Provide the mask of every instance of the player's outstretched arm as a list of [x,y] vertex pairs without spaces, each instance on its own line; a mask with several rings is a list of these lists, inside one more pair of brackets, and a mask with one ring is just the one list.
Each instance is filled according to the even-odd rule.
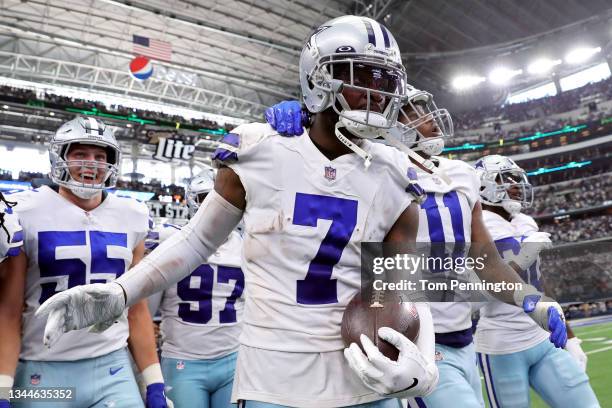
[[[405,397],[424,396],[432,392],[438,381],[438,370],[435,363],[434,348],[435,339],[433,323],[428,303],[416,303],[420,321],[419,337],[416,344],[400,333],[388,327],[381,327],[378,332],[379,337],[395,346],[399,351],[398,360],[394,361],[383,355],[368,337],[363,334],[360,339],[366,354],[361,351],[358,345],[354,343],[344,350],[345,357],[353,370],[367,387],[382,395],[400,398]],[[413,202],[400,216],[385,238],[385,242],[401,244],[415,243],[418,226],[418,206]]]
[[472,245],[470,251],[470,257],[484,259],[484,268],[475,270],[480,279],[493,282],[520,283],[520,289],[513,290],[504,290],[490,294],[507,303],[521,307],[539,326],[551,333],[550,341],[560,348],[564,347],[567,340],[567,335],[563,311],[558,303],[537,290],[534,286],[525,283],[511,266],[502,259],[483,221],[481,204],[477,202],[472,213]]
[[21,251],[18,255],[10,257],[0,264],[0,325],[2,333],[0,337],[0,406],[3,400],[6,400],[8,405],[8,395],[2,395],[13,386],[13,381],[20,351],[21,339],[21,326],[27,265],[27,258]]
[[36,314],[38,316],[48,315],[44,338],[44,342],[49,346],[64,332],[79,329],[100,323],[107,325],[119,316],[125,308],[177,282],[189,274],[214,253],[240,221],[246,204],[245,192],[239,179],[231,169],[225,168],[218,173],[214,189],[206,198],[196,214],[186,226],[161,244],[136,266],[111,283],[78,286],[56,294],[41,305]]

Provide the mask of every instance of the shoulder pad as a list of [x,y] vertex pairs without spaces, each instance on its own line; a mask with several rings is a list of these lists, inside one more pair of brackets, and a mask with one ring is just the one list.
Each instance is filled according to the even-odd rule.
[[238,126],[222,138],[217,148],[212,156],[212,161],[216,168],[221,164],[230,164],[238,161],[240,154],[244,153],[270,136],[279,134],[267,124],[263,123],[251,123]]

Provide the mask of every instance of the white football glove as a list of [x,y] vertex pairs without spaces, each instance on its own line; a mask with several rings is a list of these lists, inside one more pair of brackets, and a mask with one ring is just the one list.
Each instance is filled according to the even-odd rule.
[[23,232],[17,215],[12,208],[16,203],[6,201],[0,192],[0,263],[9,256],[16,256],[20,250],[19,248],[23,245]]
[[550,234],[545,232],[534,232],[525,238],[521,243],[521,249],[519,254],[510,257],[508,260],[513,261],[523,270],[525,270],[531,266],[537,259],[541,251],[543,250],[552,248],[552,242],[550,239]]
[[50,348],[63,333],[92,326],[89,331],[100,332],[110,327],[123,312],[126,306],[123,288],[117,283],[112,282],[104,284],[99,283],[77,286],[61,292],[53,296],[43,303],[36,312],[37,317],[48,315],[44,333],[44,344]]
[[582,341],[578,337],[574,337],[567,340],[566,346],[565,348],[576,361],[579,366],[582,370],[586,372],[587,363],[588,357],[582,349],[580,345]]
[[381,327],[378,331],[379,337],[387,341],[400,350],[398,360],[394,361],[383,355],[369,338],[362,334],[360,339],[366,355],[361,350],[356,343],[352,343],[348,348],[344,349],[344,355],[351,368],[368,388],[383,396],[401,398],[429,395],[438,383],[438,370],[435,364],[428,365],[421,352],[413,342],[400,333],[388,327]]

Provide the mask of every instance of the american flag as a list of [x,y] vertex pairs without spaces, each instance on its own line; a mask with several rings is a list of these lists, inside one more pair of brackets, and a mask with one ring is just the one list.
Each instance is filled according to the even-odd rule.
[[172,47],[170,43],[141,36],[133,35],[133,53],[151,58],[156,60],[171,61]]

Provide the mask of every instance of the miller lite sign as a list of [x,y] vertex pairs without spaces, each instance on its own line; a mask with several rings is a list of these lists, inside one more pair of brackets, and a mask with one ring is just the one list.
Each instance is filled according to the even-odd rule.
[[190,160],[194,153],[196,146],[194,145],[185,144],[179,139],[170,139],[163,137],[159,137],[156,151],[153,155],[153,159],[169,162],[174,159],[185,160]]

